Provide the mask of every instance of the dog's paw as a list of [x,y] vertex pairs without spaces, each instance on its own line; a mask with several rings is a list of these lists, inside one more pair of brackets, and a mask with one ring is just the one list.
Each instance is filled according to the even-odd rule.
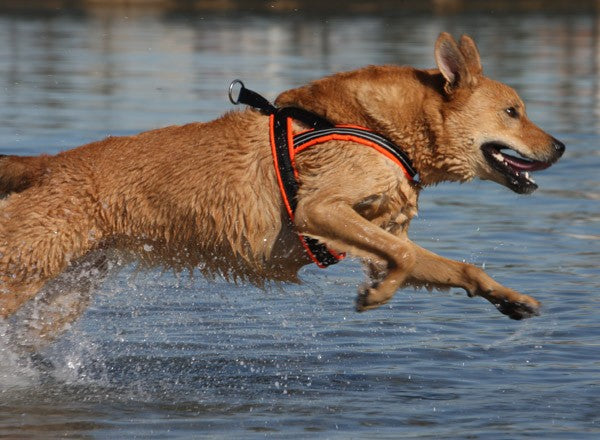
[[357,312],[362,312],[376,308],[388,302],[389,298],[384,301],[376,300],[377,295],[374,287],[365,285],[360,287],[356,301],[355,308]]
[[520,320],[540,315],[541,304],[536,300],[532,298],[524,296],[524,300],[511,302],[507,300],[503,300],[493,303],[499,311],[504,314],[515,320]]

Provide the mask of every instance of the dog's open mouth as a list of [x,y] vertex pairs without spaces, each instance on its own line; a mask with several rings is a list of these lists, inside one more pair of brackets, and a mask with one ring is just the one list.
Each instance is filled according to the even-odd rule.
[[534,160],[526,157],[512,149],[508,146],[503,144],[493,142],[489,142],[482,145],[481,149],[486,159],[492,168],[500,173],[504,176],[506,186],[518,193],[523,194],[528,194],[539,188],[529,173],[548,168],[552,162],[543,162]]

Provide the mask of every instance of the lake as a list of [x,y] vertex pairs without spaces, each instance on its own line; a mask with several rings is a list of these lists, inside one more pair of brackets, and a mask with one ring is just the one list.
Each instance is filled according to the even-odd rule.
[[462,291],[437,292],[402,290],[387,306],[357,315],[352,306],[364,274],[358,261],[349,259],[325,271],[310,265],[301,271],[302,285],[276,285],[265,289],[183,274],[144,272],[128,266],[102,286],[85,315],[35,362],[18,357],[6,343],[0,343],[0,436],[14,438],[244,438],[347,438],[600,439],[600,15],[595,8],[555,6],[542,11],[524,6],[516,10],[507,2],[432,2],[432,9],[417,6],[394,9],[388,2],[365,2],[365,7],[337,8],[312,1],[261,3],[235,8],[239,2],[215,2],[215,9],[169,8],[156,1],[147,7],[126,7],[93,2],[79,9],[31,8],[10,1],[0,11],[0,154],[54,153],[110,135],[131,134],[166,125],[209,120],[233,108],[227,98],[228,84],[237,77],[272,100],[280,92],[328,74],[371,64],[408,64],[419,67],[434,67],[433,46],[440,31],[471,34],[479,45],[485,73],[516,88],[527,104],[529,117],[568,146],[559,163],[535,176],[541,189],[525,197],[490,182],[439,185],[421,193],[419,217],[412,222],[411,239],[442,256],[477,264],[502,283],[536,297],[545,305],[541,316],[525,321],[510,321],[482,298],[469,299]]

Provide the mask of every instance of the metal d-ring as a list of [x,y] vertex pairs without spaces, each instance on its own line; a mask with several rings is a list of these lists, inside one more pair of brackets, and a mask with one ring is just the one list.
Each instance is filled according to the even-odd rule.
[[[229,87],[229,94],[228,92],[229,99],[232,104],[236,105],[240,103],[240,99],[241,91],[245,88],[244,84],[241,80],[237,79],[236,79],[231,82],[231,83]],[[240,86],[240,90],[237,95],[237,99],[234,99],[233,95],[234,93],[234,87],[239,84]]]

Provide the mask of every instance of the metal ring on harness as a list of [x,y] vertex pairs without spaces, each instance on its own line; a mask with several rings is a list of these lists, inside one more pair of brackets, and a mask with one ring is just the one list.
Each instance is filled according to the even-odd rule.
[[[245,88],[244,84],[241,80],[237,79],[236,79],[231,82],[229,89],[228,95],[229,99],[232,104],[237,105],[240,103],[240,99],[241,91]],[[239,84],[240,85],[240,89],[238,93],[237,94],[237,99],[234,99],[233,95],[234,93],[234,87]]]

